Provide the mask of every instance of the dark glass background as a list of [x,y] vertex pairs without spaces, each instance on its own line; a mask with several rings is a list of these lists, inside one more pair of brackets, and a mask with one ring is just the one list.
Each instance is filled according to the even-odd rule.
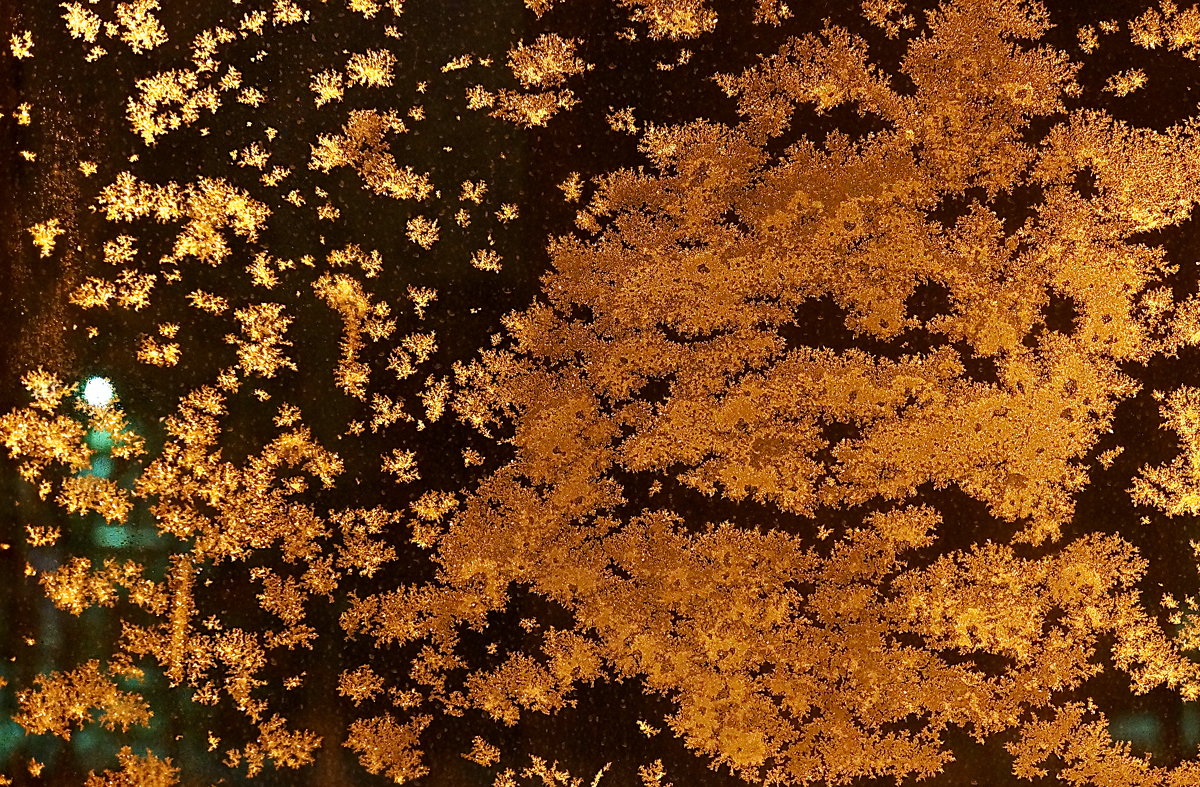
[[[597,66],[579,84],[582,103],[540,129],[522,130],[461,108],[464,89],[478,80],[504,84],[504,68],[441,74],[440,65],[467,51],[495,55],[544,29],[518,0],[407,0],[393,89],[349,92],[337,109],[314,108],[306,75],[380,43],[378,28],[333,2],[314,8],[314,21],[232,44],[228,59],[269,94],[265,111],[227,101],[220,112],[147,148],[129,130],[122,108],[135,78],[185,63],[191,36],[231,14],[231,5],[191,0],[166,3],[160,14],[172,41],[147,55],[135,55],[114,41],[99,64],[83,63],[84,44],[69,38],[54,3],[0,3],[0,41],[25,28],[35,35],[34,59],[0,61],[0,295],[0,411],[24,405],[20,373],[39,364],[80,382],[96,374],[111,378],[133,423],[153,450],[164,439],[160,419],[181,396],[228,363],[231,350],[200,314],[162,296],[145,312],[113,310],[92,315],[101,335],[88,340],[81,313],[66,303],[70,289],[104,265],[96,250],[115,232],[91,209],[97,191],[125,167],[151,182],[223,176],[238,184],[254,179],[231,163],[227,152],[261,138],[266,125],[279,129],[272,160],[295,165],[294,188],[322,185],[343,209],[334,225],[313,221],[313,202],[293,212],[280,200],[261,245],[277,256],[298,256],[355,242],[380,251],[390,265],[371,291],[393,302],[409,284],[438,288],[439,300],[424,323],[401,323],[397,333],[436,329],[440,346],[430,373],[442,373],[488,344],[503,315],[536,299],[549,237],[572,232],[575,207],[562,201],[557,185],[573,170],[589,176],[644,163],[633,137],[611,131],[603,118],[613,108],[634,106],[639,120],[670,124],[704,117],[735,123],[734,106],[709,78],[715,72],[738,72],[791,36],[818,29],[827,17],[868,39],[874,59],[894,74],[903,48],[863,22],[854,2],[796,2],[782,28],[750,24],[749,3],[714,3],[721,19],[715,32],[685,46],[695,51],[689,64],[664,72],[654,62],[675,60],[680,44],[616,38],[629,19],[615,2],[571,0],[553,11],[553,30],[585,40],[580,55]],[[69,740],[24,734],[11,720],[15,690],[31,685],[34,675],[107,655],[120,622],[112,609],[92,609],[77,618],[53,608],[23,567],[51,568],[70,555],[128,557],[163,570],[167,554],[143,511],[125,534],[89,517],[69,519],[40,500],[5,458],[0,468],[0,673],[10,684],[0,692],[0,768],[20,784],[31,756],[46,764],[41,784],[81,783],[89,770],[110,768],[121,744],[173,758],[188,784],[240,782],[206,746],[210,729],[233,743],[250,729],[236,712],[197,705],[151,670],[143,690],[155,712],[151,727],[113,734],[92,723]],[[524,752],[557,762],[586,781],[611,762],[601,784],[637,784],[636,767],[661,757],[674,784],[734,785],[742,781],[711,769],[667,732],[647,740],[636,728],[638,718],[659,726],[672,704],[631,682],[578,688],[577,705],[551,717],[529,712],[511,729],[474,714],[437,718],[424,737],[432,785],[490,784],[484,770],[459,757],[479,734],[507,753]],[[433,172],[439,189],[483,178],[497,201],[518,203],[522,218],[494,238],[506,265],[498,277],[464,263],[492,227],[480,221],[460,237],[451,232],[429,253],[415,254],[403,231],[412,207],[368,195],[349,168],[319,178],[303,168],[314,135],[336,130],[347,108],[423,104],[429,116],[405,139],[402,163]],[[1152,392],[1198,381],[1195,348],[1129,370],[1144,390],[1120,407],[1113,433],[1097,450],[1121,444],[1126,451],[1082,493],[1070,532],[1119,531],[1151,561],[1142,589],[1147,598],[1195,592],[1197,572],[1187,543],[1200,535],[1195,523],[1132,507],[1126,490],[1139,467],[1174,456],[1174,436],[1163,429]],[[301,406],[318,439],[345,458],[349,483],[321,500],[332,505],[405,505],[416,493],[378,485],[378,457],[388,442],[379,436],[342,437],[351,402],[328,384],[339,350],[340,322],[310,296],[291,331],[302,370],[261,384],[275,397]],[[266,771],[255,780],[262,785],[379,784],[338,744],[354,709],[328,689],[342,669],[362,663],[370,643],[340,640],[335,606],[317,603],[309,621],[328,634],[277,672],[306,675],[306,687],[281,697],[288,720],[327,737],[314,767],[299,771]],[[1115,34],[1083,66],[1081,106],[1099,106],[1134,125],[1163,129],[1198,112],[1200,65],[1172,52],[1138,50]],[[1166,764],[1194,754],[1200,739],[1200,709],[1164,689],[1134,697],[1122,676],[1105,674],[1078,690],[1110,715],[1112,734]],[[453,488],[470,483],[459,452],[481,440],[447,418],[415,437],[427,488]],[[1001,734],[981,746],[964,735],[953,744],[958,759],[929,785],[1013,784]],[[1079,25],[1135,17],[1148,3],[1060,1],[1049,4],[1056,25],[1048,41],[1071,52]],[[135,363],[131,343],[161,321],[180,321],[186,357],[180,366],[165,371]],[[959,493],[928,492],[963,546],[995,533],[984,507]],[[1181,271],[1173,285],[1179,295],[1196,292],[1200,231],[1195,219],[1144,240],[1164,244]],[[269,438],[270,421],[238,417],[253,384],[233,398],[222,446],[228,457],[246,456]],[[871,130],[859,116],[843,108],[796,121],[796,131],[817,140],[834,129],[856,136]],[[397,543],[402,556],[361,592],[429,576],[429,565],[412,547]],[[815,307],[803,329],[810,344],[844,348],[853,342],[836,317]],[[1121,101],[1108,101],[1100,89],[1111,72],[1135,66],[1148,72],[1148,86]],[[245,587],[220,582],[220,571],[205,600],[253,625]],[[52,258],[39,259],[24,228],[54,215],[67,231]],[[193,261],[184,267],[189,289],[228,290],[232,266],[209,268]],[[519,641],[519,618],[560,614],[534,595],[519,595],[501,625]],[[55,548],[31,550],[22,544],[25,524],[61,524],[65,535]],[[675,506],[713,519],[754,514],[698,495]],[[1018,224],[1031,207],[1019,194],[991,207]],[[34,124],[19,127],[10,115],[21,101],[33,105]],[[80,158],[98,162],[101,171],[88,180],[74,166]],[[453,223],[449,199],[438,201],[443,228]],[[1066,306],[1046,313],[1048,322],[1072,319]],[[154,233],[139,225],[143,248],[152,248]],[[35,151],[37,162],[25,162],[17,150]],[[412,93],[419,80],[429,81],[426,95]],[[129,484],[134,468],[113,475]]]

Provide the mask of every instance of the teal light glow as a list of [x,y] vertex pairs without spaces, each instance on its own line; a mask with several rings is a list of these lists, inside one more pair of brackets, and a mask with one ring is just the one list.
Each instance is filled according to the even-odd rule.
[[95,545],[104,548],[118,549],[130,546],[130,539],[126,528],[120,526],[100,525],[93,530],[93,541]]
[[106,431],[94,431],[87,432],[85,439],[89,447],[97,451],[109,451],[113,445],[112,435]]
[[87,404],[96,407],[103,407],[109,405],[114,399],[114,390],[111,382],[106,379],[98,377],[93,377],[88,379],[84,386],[83,397]]
[[93,459],[89,474],[102,478],[106,478],[111,475],[113,467],[112,461],[108,456],[100,455],[96,455]]

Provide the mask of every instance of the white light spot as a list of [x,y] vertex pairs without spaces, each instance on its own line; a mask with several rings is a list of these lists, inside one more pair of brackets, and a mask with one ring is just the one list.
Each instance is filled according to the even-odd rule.
[[98,377],[92,377],[84,384],[83,397],[88,404],[94,407],[105,407],[113,401],[114,391],[112,384],[106,379]]

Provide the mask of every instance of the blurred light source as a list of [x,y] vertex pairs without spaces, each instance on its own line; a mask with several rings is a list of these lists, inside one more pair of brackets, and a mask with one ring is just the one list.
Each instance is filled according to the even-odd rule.
[[88,379],[84,386],[83,397],[87,404],[96,407],[104,407],[111,403],[114,397],[114,390],[112,384],[106,379],[98,377],[93,377]]
[[106,525],[100,525],[94,529],[92,534],[94,545],[105,548],[121,548],[130,546],[130,539],[125,527]]
[[89,431],[86,436],[85,439],[89,447],[96,451],[106,452],[110,450],[113,445],[112,435],[106,431]]
[[90,474],[102,478],[106,478],[110,476],[113,468],[112,461],[108,456],[102,455],[96,455],[93,459],[92,465],[90,469]]

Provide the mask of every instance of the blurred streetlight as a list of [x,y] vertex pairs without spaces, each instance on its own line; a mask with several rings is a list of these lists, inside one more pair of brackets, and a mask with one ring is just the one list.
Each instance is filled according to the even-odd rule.
[[110,404],[114,398],[114,388],[109,380],[99,377],[91,377],[86,382],[83,391],[83,399],[90,405],[94,407],[104,407]]

